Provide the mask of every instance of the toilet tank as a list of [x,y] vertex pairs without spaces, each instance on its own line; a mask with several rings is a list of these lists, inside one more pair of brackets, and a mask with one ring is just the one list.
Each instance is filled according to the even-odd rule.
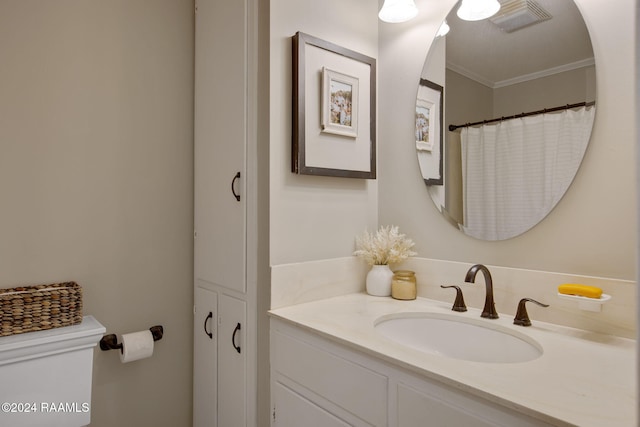
[[36,332],[0,337],[0,426],[20,427],[25,426],[67,427],[84,426],[90,423],[93,356],[93,350],[105,332],[105,328],[91,316],[85,316],[80,324]]

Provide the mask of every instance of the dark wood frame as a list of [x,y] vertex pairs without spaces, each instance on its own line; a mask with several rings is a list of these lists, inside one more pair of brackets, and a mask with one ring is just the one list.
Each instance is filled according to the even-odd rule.
[[[299,174],[371,179],[376,179],[376,60],[370,57],[298,31],[292,38],[293,42],[292,55],[293,70],[292,75],[293,84],[292,97],[293,104],[292,113],[292,172]],[[305,104],[306,100],[305,85],[305,45],[311,45],[325,50],[368,65],[370,69],[369,79],[370,103],[369,108],[370,150],[370,171],[363,171],[325,168],[306,165],[305,146],[305,133],[306,125]],[[361,126],[366,126],[366,123],[360,123]]]
[[443,159],[444,155],[443,148],[444,130],[443,125],[444,121],[443,114],[444,113],[443,108],[444,94],[443,87],[435,83],[425,79],[420,79],[420,85],[427,87],[440,93],[438,109],[439,107],[439,123],[437,123],[438,128],[439,160],[439,177],[437,178],[424,179],[425,185],[444,185],[443,174]]

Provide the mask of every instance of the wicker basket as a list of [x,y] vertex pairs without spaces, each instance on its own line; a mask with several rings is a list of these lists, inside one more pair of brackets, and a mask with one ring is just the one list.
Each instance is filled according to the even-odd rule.
[[44,330],[77,324],[82,322],[82,289],[76,282],[65,282],[63,283],[20,287],[8,289],[0,289],[0,337],[28,332]]

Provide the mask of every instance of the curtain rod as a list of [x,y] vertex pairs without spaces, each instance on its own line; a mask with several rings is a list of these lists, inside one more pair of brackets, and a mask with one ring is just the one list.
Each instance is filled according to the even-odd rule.
[[595,105],[595,101],[590,102],[582,102],[573,104],[569,104],[562,106],[546,109],[524,113],[519,114],[505,117],[496,118],[489,120],[480,121],[461,125],[449,125],[449,131],[454,131],[461,128],[492,123],[510,119],[520,118],[530,116],[565,110],[585,106],[590,106]]

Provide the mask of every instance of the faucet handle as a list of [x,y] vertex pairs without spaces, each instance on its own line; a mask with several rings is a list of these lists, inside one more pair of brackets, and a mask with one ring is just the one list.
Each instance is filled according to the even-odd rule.
[[452,288],[456,289],[456,296],[452,309],[453,311],[462,312],[466,312],[467,308],[465,304],[461,288],[459,286],[453,285],[446,286],[441,284],[441,288]]
[[545,307],[549,307],[549,304],[544,304],[530,298],[524,298],[519,301],[516,315],[513,323],[517,325],[524,326],[530,326],[531,324],[526,308],[526,302],[532,302],[540,306]]

